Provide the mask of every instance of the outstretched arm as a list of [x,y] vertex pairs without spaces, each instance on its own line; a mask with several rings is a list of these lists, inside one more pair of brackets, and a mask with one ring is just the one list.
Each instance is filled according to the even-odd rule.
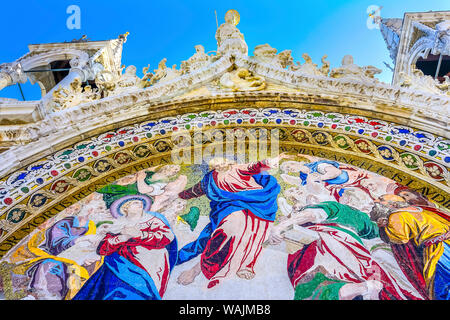
[[278,201],[278,206],[284,217],[288,217],[291,213],[293,209],[293,206],[290,205],[284,197],[279,197],[277,203]]
[[141,193],[145,194],[150,193],[154,191],[154,187],[150,185],[147,185],[146,181],[145,183],[146,172],[144,171],[139,171],[136,175],[136,179],[138,191]]
[[265,160],[268,165],[272,168],[278,168],[280,161],[284,159],[294,159],[295,157],[295,155],[290,155],[286,153],[283,152],[276,157],[267,159]]
[[201,182],[198,182],[197,184],[183,191],[178,194],[179,198],[186,200],[199,197],[205,194],[204,190],[202,189]]
[[293,155],[289,155],[285,153],[283,153],[278,156],[273,158],[270,158],[266,159],[253,163],[247,164],[237,165],[239,170],[241,174],[248,175],[258,174],[262,171],[278,168],[279,164],[282,159],[293,159],[294,157]]
[[297,176],[292,176],[284,173],[280,175],[280,176],[284,182],[285,182],[291,185],[301,186],[302,184],[302,180]]
[[166,193],[173,194],[177,194],[182,191],[185,187],[187,183],[187,177],[184,175],[180,175],[177,179],[167,184],[165,188],[164,188]]
[[158,211],[162,208],[170,205],[170,202],[177,198],[179,194],[184,188],[187,182],[187,177],[184,175],[180,175],[177,179],[167,184],[164,188],[162,193],[154,196],[154,201],[152,205],[152,211]]
[[168,226],[158,218],[153,218],[146,222],[145,226],[142,230],[141,225],[129,226],[123,229],[120,234],[116,234],[116,235],[108,233],[98,246],[97,253],[100,255],[109,255],[123,247],[125,245],[129,247],[143,246],[157,249],[165,247],[168,244],[175,238]]

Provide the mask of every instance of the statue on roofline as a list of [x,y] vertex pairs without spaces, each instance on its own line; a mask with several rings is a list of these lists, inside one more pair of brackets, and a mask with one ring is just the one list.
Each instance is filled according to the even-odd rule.
[[232,51],[236,51],[246,55],[248,54],[248,48],[243,35],[236,26],[239,22],[240,18],[239,13],[235,10],[228,10],[225,16],[225,22],[217,29],[215,37],[217,41],[217,55],[220,56]]

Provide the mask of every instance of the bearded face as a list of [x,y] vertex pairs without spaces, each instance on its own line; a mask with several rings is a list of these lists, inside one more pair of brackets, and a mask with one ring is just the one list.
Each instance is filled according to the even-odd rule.
[[372,209],[369,214],[372,221],[376,221],[380,219],[381,218],[387,218],[392,210],[391,208],[378,202],[373,205]]

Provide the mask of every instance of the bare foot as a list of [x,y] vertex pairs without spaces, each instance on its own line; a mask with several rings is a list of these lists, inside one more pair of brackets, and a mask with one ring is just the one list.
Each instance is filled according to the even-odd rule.
[[254,278],[255,274],[253,271],[247,269],[243,269],[236,272],[237,276],[243,279],[250,280]]
[[179,276],[177,280],[178,285],[179,284],[186,285],[191,284],[200,273],[201,272],[201,268],[200,263],[197,263],[195,266],[190,269],[183,271]]

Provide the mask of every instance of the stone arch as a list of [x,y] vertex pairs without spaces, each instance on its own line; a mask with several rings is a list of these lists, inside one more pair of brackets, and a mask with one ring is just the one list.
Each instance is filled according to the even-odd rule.
[[407,74],[411,75],[412,73],[412,66],[415,66],[417,61],[420,57],[425,58],[423,57],[427,56],[433,46],[433,42],[428,38],[421,38],[411,47],[410,52],[409,58],[407,66]]
[[[26,56],[20,59],[19,60],[23,70],[31,70],[39,67],[48,65],[54,61],[63,60],[69,60],[72,67],[76,67],[78,64],[87,62],[89,58],[89,54],[85,51],[69,48],[62,48],[64,49],[52,50],[40,53],[32,54]],[[42,98],[48,92],[49,88],[46,88],[43,82],[35,78],[34,74],[28,74],[28,78],[32,84],[37,82],[41,89]]]

